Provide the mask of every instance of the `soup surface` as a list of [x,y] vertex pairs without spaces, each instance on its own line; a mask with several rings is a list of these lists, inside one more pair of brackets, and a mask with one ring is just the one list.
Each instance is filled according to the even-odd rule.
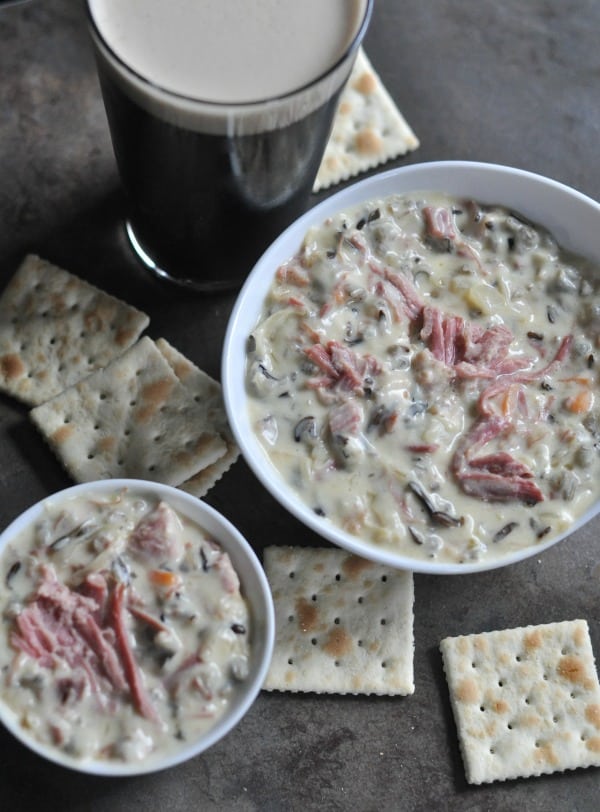
[[55,506],[50,499],[44,517],[4,550],[0,562],[0,697],[15,713],[21,724],[43,744],[54,746],[76,759],[110,759],[135,762],[176,751],[198,739],[225,711],[248,672],[250,621],[237,576],[227,555],[211,537],[164,502],[156,502],[125,491],[114,497],[77,497]]
[[600,321],[600,299],[595,289],[593,268],[562,250],[548,232],[508,209],[426,192],[369,201],[335,216],[309,231],[298,253],[278,269],[259,321],[249,341],[247,375],[251,420],[269,459],[299,496],[320,516],[362,539],[412,557],[456,563],[506,555],[564,531],[600,494],[600,410],[597,398]]

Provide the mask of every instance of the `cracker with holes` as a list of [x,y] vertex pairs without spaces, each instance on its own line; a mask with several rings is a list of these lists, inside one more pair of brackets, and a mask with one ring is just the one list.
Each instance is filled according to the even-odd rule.
[[203,406],[204,412],[203,425],[222,439],[226,448],[225,453],[216,461],[199,471],[191,478],[180,484],[180,488],[200,498],[216,483],[238,458],[240,452],[229,427],[225,410],[220,384],[196,366],[163,338],[156,340],[156,345],[184,386],[189,389],[195,401]]
[[414,653],[413,628],[413,573],[393,569],[365,560],[340,549],[280,546],[265,548],[264,565],[274,598],[276,622],[276,640],[273,658],[264,688],[270,690],[349,694],[405,695],[414,693],[413,659]]
[[581,767],[600,766],[600,690],[587,622],[582,619],[444,639],[440,645],[468,783],[476,784],[537,775]]
[[416,149],[419,145],[419,141],[399,110],[361,47],[348,82],[342,92],[334,120],[333,128],[320,165],[313,191],[320,191]]
[[79,382],[30,412],[31,418],[72,477],[79,482],[115,477],[139,477],[177,486],[228,453],[226,444],[220,436],[204,426],[205,409],[181,382],[153,341],[146,337],[105,367]]
[[135,343],[150,321],[145,314],[60,268],[30,254],[25,259],[0,296],[0,390],[30,405],[38,405],[108,363]]

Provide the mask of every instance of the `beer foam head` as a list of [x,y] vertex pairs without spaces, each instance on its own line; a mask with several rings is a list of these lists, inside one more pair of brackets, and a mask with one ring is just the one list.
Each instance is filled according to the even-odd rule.
[[357,47],[368,22],[373,0],[304,0],[301,4],[294,0],[256,0],[251,5],[244,0],[171,0],[168,4],[155,0],[89,0],[92,30],[100,63],[127,95],[151,113],[176,125],[213,134],[246,134],[285,126],[313,111],[338,90],[347,77]]

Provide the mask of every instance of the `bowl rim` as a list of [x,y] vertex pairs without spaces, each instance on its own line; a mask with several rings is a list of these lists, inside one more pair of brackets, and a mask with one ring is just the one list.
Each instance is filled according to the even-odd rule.
[[[221,368],[221,377],[225,406],[232,431],[248,466],[267,491],[293,516],[323,539],[352,553],[391,567],[429,574],[458,575],[488,571],[519,562],[543,552],[577,531],[600,512],[600,498],[564,531],[546,541],[494,558],[462,563],[438,562],[434,559],[420,560],[360,539],[336,526],[329,519],[318,516],[294,494],[292,489],[283,481],[251,430],[244,406],[247,399],[244,382],[246,340],[258,318],[264,298],[279,264],[292,255],[291,246],[296,250],[309,227],[350,206],[398,192],[440,191],[474,197],[481,202],[508,206],[549,229],[562,247],[575,251],[581,241],[576,234],[596,233],[600,203],[564,183],[524,169],[493,163],[452,160],[410,164],[374,174],[340,189],[304,213],[276,238],[257,261],[239,292],[230,315],[224,339]],[[600,264],[600,244],[594,244],[588,234],[589,247],[579,253]],[[555,208],[557,200],[572,214],[567,226],[576,226],[574,235],[558,217]],[[582,222],[576,219],[576,213],[582,217]]]
[[[230,520],[206,502],[172,486],[152,481],[132,478],[97,480],[70,486],[42,498],[13,519],[0,534],[0,556],[12,541],[38,518],[47,506],[60,503],[74,497],[91,493],[110,494],[127,489],[134,494],[147,495],[165,499],[174,509],[209,532],[230,556],[242,586],[242,592],[252,612],[257,614],[258,639],[253,641],[252,660],[248,679],[241,683],[233,702],[222,717],[199,739],[165,756],[153,755],[138,762],[128,763],[90,758],[75,758],[37,740],[22,727],[10,706],[0,696],[0,723],[24,745],[39,756],[62,767],[79,772],[101,776],[132,776],[161,771],[186,761],[206,751],[231,731],[248,711],[260,692],[269,668],[274,645],[275,631],[274,607],[270,587],[263,568],[254,549]],[[243,564],[244,572],[239,568]]]

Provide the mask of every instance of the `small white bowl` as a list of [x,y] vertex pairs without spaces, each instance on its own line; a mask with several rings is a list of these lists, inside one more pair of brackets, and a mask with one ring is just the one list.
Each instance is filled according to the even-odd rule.
[[167,501],[174,510],[198,525],[210,534],[228,554],[239,577],[242,592],[248,603],[252,620],[252,635],[250,668],[248,678],[240,683],[234,698],[223,716],[200,738],[173,753],[163,756],[155,754],[140,762],[131,763],[94,759],[78,759],[67,755],[58,749],[42,744],[29,732],[21,726],[14,711],[0,698],[0,720],[11,733],[34,752],[59,765],[90,774],[109,776],[129,776],[157,771],[173,766],[200,754],[221,739],[239,722],[249,709],[259,693],[269,668],[274,642],[274,611],[270,587],[258,558],[249,544],[232,524],[213,508],[200,500],[178,489],[150,481],[130,479],[96,481],[74,486],[52,495],[32,506],[12,522],[0,536],[0,554],[27,528],[40,519],[46,505],[57,505],[76,496],[92,495],[105,496],[121,492],[125,488],[134,495]]
[[316,515],[285,482],[269,460],[252,427],[246,405],[245,369],[247,340],[259,319],[264,302],[278,266],[296,253],[308,228],[320,224],[329,216],[371,199],[416,191],[436,191],[473,199],[479,202],[506,206],[548,229],[562,247],[600,263],[600,204],[563,184],[523,170],[492,164],[458,161],[417,164],[378,174],[356,183],[331,196],[298,219],[269,247],[252,270],[239,294],[230,318],[225,339],[222,362],[222,379],[225,402],[230,424],[246,461],[262,484],[288,511],[318,534],[337,545],[366,558],[397,568],[440,574],[462,574],[500,567],[538,554],[575,531],[594,517],[600,510],[600,501],[585,512],[567,531],[556,537],[499,558],[459,564],[420,560],[362,540]]

